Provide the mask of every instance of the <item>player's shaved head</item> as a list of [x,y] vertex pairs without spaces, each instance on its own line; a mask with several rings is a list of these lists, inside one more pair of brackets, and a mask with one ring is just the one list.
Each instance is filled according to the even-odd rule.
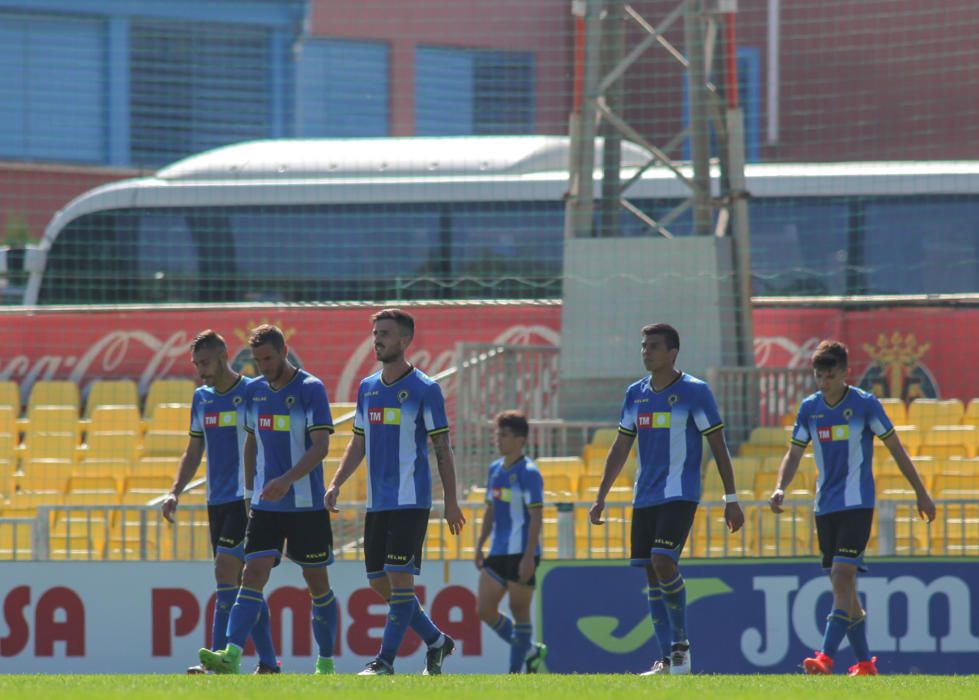
[[227,350],[226,342],[221,335],[211,329],[207,329],[198,334],[193,340],[191,344],[192,352],[197,352],[203,350],[223,352]]

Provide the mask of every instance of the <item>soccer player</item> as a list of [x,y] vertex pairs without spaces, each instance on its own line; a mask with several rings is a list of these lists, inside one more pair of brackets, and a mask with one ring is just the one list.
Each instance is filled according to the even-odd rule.
[[875,498],[872,465],[874,434],[884,442],[903,474],[915,491],[919,514],[930,522],[935,518],[935,506],[878,399],[873,395],[846,383],[848,368],[847,347],[838,341],[823,340],[811,357],[817,392],[805,399],[800,406],[791,438],[791,444],[780,466],[777,483],[768,503],[775,513],[783,513],[784,495],[797,471],[805,449],[811,441],[819,473],[814,511],[823,568],[829,572],[833,594],[833,609],[826,621],[822,649],[803,661],[804,670],[810,674],[831,674],[835,656],[844,636],[848,637],[858,662],[849,668],[849,676],[877,675],[876,658],[870,655],[866,630],[866,615],[857,596],[856,578],[858,571],[865,571],[863,555],[870,536]]
[[737,500],[732,466],[723,433],[723,425],[711,390],[706,383],[675,368],[680,345],[679,333],[669,324],[659,323],[642,327],[642,359],[649,374],[627,388],[616,438],[607,456],[602,482],[590,513],[591,524],[601,525],[606,496],[623,467],[637,435],[639,464],[635,482],[631,531],[631,565],[645,567],[648,584],[648,602],[654,630],[662,655],[644,675],[691,673],[690,643],[687,636],[685,583],[677,564],[697,509],[701,492],[702,435],[707,437],[725,490],[725,520],[732,533],[741,528],[745,519]]
[[201,664],[217,673],[238,673],[243,645],[264,604],[263,590],[273,568],[280,560],[283,552],[301,567],[312,598],[312,632],[320,651],[314,669],[317,675],[334,673],[333,654],[337,622],[337,603],[329,583],[327,566],[333,562],[331,519],[323,506],[324,486],[322,462],[326,456],[333,425],[326,391],[320,379],[291,364],[283,334],[276,326],[262,325],[252,331],[249,340],[252,356],[262,376],[249,384],[245,404],[247,438],[244,447],[246,473],[254,475],[255,490],[245,540],[245,564],[241,584],[228,623],[228,644],[223,651],[200,650]]
[[[226,343],[220,335],[212,330],[204,330],[192,342],[192,362],[204,385],[194,391],[191,409],[190,437],[173,484],[161,507],[163,518],[172,523],[183,490],[196,473],[205,450],[207,454],[207,490],[208,514],[217,588],[212,625],[212,649],[223,649],[227,642],[226,630],[229,614],[240,584],[244,557],[244,539],[248,516],[246,498],[250,497],[250,490],[246,484],[241,447],[245,439],[244,403],[247,386],[252,380],[234,371],[229,363]],[[254,673],[278,673],[279,669],[270,630],[268,607],[263,605],[252,635],[260,661]],[[186,671],[191,674],[206,673],[204,666],[196,665]]]
[[432,502],[432,490],[427,443],[431,438],[443,487],[444,515],[451,533],[459,535],[465,522],[456,493],[455,469],[442,393],[437,383],[406,361],[405,353],[414,336],[414,317],[399,309],[385,309],[372,316],[374,349],[383,369],[360,381],[352,439],[326,492],[326,507],[336,512],[340,489],[366,456],[368,464],[367,512],[365,521],[364,544],[367,575],[371,587],[390,604],[379,654],[359,675],[393,675],[395,656],[409,627],[428,645],[424,675],[440,675],[445,657],[454,652],[454,640],[441,632],[424,612],[414,592],[414,576],[420,573],[422,551]]
[[[481,619],[511,647],[509,673],[520,673],[525,664],[527,673],[537,673],[547,655],[547,645],[532,642],[531,604],[535,583],[535,572],[540,560],[540,537],[542,525],[543,481],[537,466],[523,454],[530,427],[523,412],[513,410],[500,413],[496,418],[498,450],[502,456],[490,465],[487,487],[487,504],[476,549],[475,564],[481,571],[478,590],[478,610]],[[499,612],[499,604],[507,593],[513,619]],[[483,557],[483,547],[492,534],[489,556]]]

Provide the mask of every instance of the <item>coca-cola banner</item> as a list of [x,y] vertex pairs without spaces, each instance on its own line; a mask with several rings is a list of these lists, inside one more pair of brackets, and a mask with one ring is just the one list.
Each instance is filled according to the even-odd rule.
[[[3,332],[0,342],[0,378],[19,382],[25,401],[34,382],[40,379],[71,379],[85,389],[95,379],[129,378],[137,381],[142,395],[157,377],[196,377],[190,361],[189,343],[202,329],[211,328],[225,336],[234,366],[249,375],[256,375],[247,342],[249,330],[262,323],[275,323],[285,332],[292,360],[325,381],[332,401],[354,401],[359,380],[377,367],[372,348],[370,316],[381,307],[354,305],[341,307],[273,308],[253,310],[227,309],[49,312],[33,314],[9,313],[2,316]],[[409,351],[409,360],[430,375],[451,367],[457,342],[557,345],[559,340],[560,306],[549,303],[503,304],[419,304],[404,306],[416,317],[416,334]]]
[[979,370],[973,359],[979,355],[979,309],[964,307],[891,307],[863,310],[850,310],[839,308],[761,308],[754,311],[756,364],[763,367],[808,367],[813,350],[822,339],[835,338],[847,344],[850,352],[850,381],[881,396],[898,397],[907,401],[920,397],[961,398],[964,402],[979,395]]
[[[236,367],[253,374],[247,342],[248,330],[262,322],[276,323],[285,331],[293,358],[325,381],[333,401],[353,401],[359,379],[376,368],[371,346],[369,317],[378,307],[353,306],[293,308],[48,312],[28,314],[16,311],[2,314],[3,332],[0,342],[0,378],[18,381],[25,398],[36,379],[72,379],[84,389],[97,378],[133,378],[143,393],[157,376],[194,377],[187,346],[199,330],[210,327],[225,335]],[[754,311],[756,362],[761,367],[807,367],[812,350],[821,339],[831,337],[848,343],[851,353],[851,380],[882,395],[911,399],[918,396],[958,397],[966,400],[979,394],[979,373],[971,359],[979,355],[979,308],[905,307],[862,310],[831,308],[761,308]],[[407,304],[419,323],[408,357],[430,375],[451,366],[457,342],[480,342],[558,345],[562,310],[559,303]],[[669,319],[689,338],[682,319]],[[637,352],[636,370],[642,371]]]

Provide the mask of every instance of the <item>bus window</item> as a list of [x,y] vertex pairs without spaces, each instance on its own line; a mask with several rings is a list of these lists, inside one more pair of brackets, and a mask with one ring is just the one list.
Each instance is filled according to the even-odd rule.
[[436,206],[405,205],[401,206],[283,207],[227,209],[234,244],[235,266],[245,286],[241,290],[241,299],[261,301],[376,299],[396,298],[398,287],[420,276],[436,276],[441,272],[440,245],[441,214]]
[[[188,225],[188,217],[181,210],[143,210],[138,217],[138,229],[135,238],[137,252],[135,270],[137,274],[137,283],[141,291],[140,300],[149,302],[217,301],[212,299],[202,299],[198,293],[197,285],[202,276],[199,262],[197,245]],[[214,237],[212,230],[206,232],[205,236]]]
[[460,282],[459,292],[471,296],[518,297],[559,295],[562,270],[564,227],[564,208],[561,202],[532,202],[528,203],[466,203],[453,206],[451,218],[451,272],[453,277],[474,279]]
[[864,257],[866,268],[867,294],[972,293],[979,289],[979,270],[975,253],[979,248],[979,202],[974,200],[919,198],[918,202],[881,199],[867,202],[864,207]]
[[752,281],[753,294],[766,296],[839,295],[847,293],[849,204],[843,199],[761,198],[751,200],[749,207],[750,216]]

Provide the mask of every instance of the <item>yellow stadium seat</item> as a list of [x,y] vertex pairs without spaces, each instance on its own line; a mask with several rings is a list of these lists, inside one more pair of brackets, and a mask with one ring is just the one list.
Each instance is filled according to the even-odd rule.
[[356,409],[356,403],[350,402],[337,402],[330,404],[331,414],[335,422],[348,414],[353,413]]
[[935,454],[932,456],[958,456],[975,457],[979,448],[979,427],[972,425],[959,425],[938,425],[930,429],[925,435],[919,454],[933,454],[930,450],[935,447],[962,447],[967,454],[951,454],[941,455]]
[[928,399],[920,398],[911,402],[908,408],[908,423],[915,425],[926,431],[936,425],[952,425],[960,423],[965,413],[963,402],[958,399]]
[[[736,493],[740,498],[749,499],[755,498],[752,486],[754,475],[758,470],[759,460],[752,458],[732,458],[732,465],[734,473]],[[702,500],[719,500],[725,492],[715,461],[711,459],[704,467],[702,487]]]
[[51,506],[62,505],[64,500],[64,492],[47,491],[29,492],[24,492],[17,492],[12,495],[10,499],[10,507],[18,509],[35,509],[41,506]]
[[575,500],[576,494],[573,480],[568,475],[552,474],[544,483],[544,498],[546,502],[570,501]]
[[586,444],[583,449],[582,458],[585,464],[587,473],[600,473],[603,471],[609,447],[591,444]]
[[[631,501],[633,492],[633,484],[623,470],[616,479],[606,499],[607,502],[622,501],[622,500]],[[578,497],[584,500],[593,500],[597,494],[598,489],[603,478],[601,474],[584,474],[578,480]]]
[[614,443],[618,434],[618,428],[601,428],[596,430],[591,439],[590,444],[600,447],[608,448]]
[[[132,472],[134,476],[142,476],[163,477],[173,479],[179,467],[179,459],[172,457],[143,457],[134,464]],[[197,471],[197,475],[201,476],[206,473],[205,466],[203,463]]]
[[[979,457],[964,458],[960,457],[953,457],[944,461],[941,469],[941,473],[950,474],[959,474],[974,477],[979,483]],[[917,466],[917,459],[915,461]]]
[[352,433],[335,433],[330,436],[329,443],[329,449],[328,458],[334,460],[340,460],[345,452],[353,437]]
[[573,493],[577,493],[579,480],[586,472],[585,462],[581,457],[554,457],[550,458],[539,458],[534,460],[540,472],[546,489],[551,476],[564,475],[570,478]]
[[9,407],[14,413],[15,418],[19,417],[21,412],[21,399],[19,386],[16,382],[8,380],[0,380],[0,407]]
[[66,496],[64,501],[66,505],[117,505],[119,501],[118,485],[114,477],[94,476],[73,476],[68,483]]
[[908,424],[907,413],[907,407],[903,400],[899,398],[880,398],[879,400],[887,415],[893,425],[903,425]]
[[73,407],[77,416],[80,404],[78,387],[74,382],[66,380],[39,380],[33,384],[28,401],[28,413],[34,407],[41,405],[52,405]]
[[468,490],[466,501],[469,503],[485,503],[487,498],[487,490],[483,487],[476,487],[474,486]]
[[25,439],[22,456],[22,461],[27,461],[39,459],[54,459],[76,461],[79,446],[77,435],[73,433],[38,433],[29,433]]
[[788,449],[788,443],[779,445],[745,442],[740,447],[740,457],[757,458],[760,462],[767,457],[779,457],[784,455]]
[[76,409],[70,406],[37,405],[30,408],[28,414],[28,421],[25,431],[27,435],[34,433],[72,433],[79,437],[81,432]]
[[81,456],[86,460],[121,459],[131,463],[135,458],[137,450],[137,434],[132,432],[114,431],[112,432],[95,432],[89,434]]
[[177,458],[183,454],[187,446],[189,438],[187,432],[165,431],[150,431],[145,434],[142,454],[147,457],[168,457]]
[[148,422],[148,431],[159,432],[181,432],[187,434],[190,428],[191,412],[190,414],[191,405],[186,403],[168,403],[157,405],[153,415]]
[[15,407],[0,404],[0,434],[12,435],[15,439],[19,430],[17,423],[17,415]]
[[129,406],[138,408],[139,402],[137,387],[133,380],[97,380],[91,386],[85,404],[84,418],[91,418],[95,409],[101,406]]
[[75,465],[73,461],[65,459],[35,459],[25,462],[20,474],[15,477],[16,487],[19,491],[34,492],[58,492],[63,493],[66,489],[68,480],[75,475]]
[[189,404],[197,386],[191,379],[157,379],[151,383],[146,399],[144,414],[147,419],[153,419],[156,407],[162,404]]
[[2,510],[3,504],[6,498],[12,494],[14,489],[14,482],[13,475],[15,468],[15,461],[8,459],[0,459],[0,510]]
[[967,405],[963,416],[961,420],[962,424],[974,425],[979,426],[979,396],[971,399]]
[[[125,479],[120,502],[124,505],[146,505],[150,502],[166,494],[172,485],[172,480],[164,477],[130,476]],[[192,505],[193,498],[187,500],[181,497],[181,505]],[[186,516],[186,520],[200,520],[192,514]],[[206,511],[202,512],[206,519]]]
[[[895,426],[895,433],[908,454],[911,456],[917,455],[924,438],[924,432],[918,425],[905,425],[901,426]],[[878,439],[874,442],[880,442]]]
[[916,496],[912,487],[903,475],[884,474],[875,476],[875,490],[878,499],[895,500],[904,500],[908,499],[915,500]]
[[960,499],[979,500],[979,480],[973,476],[960,474],[937,474],[934,478],[933,489],[935,497],[941,499]]
[[87,427],[87,433],[98,432],[109,432],[113,431],[130,432],[140,435],[142,429],[141,418],[138,408],[134,406],[108,405],[97,406],[92,412]]
[[784,426],[760,426],[752,429],[748,441],[753,444],[766,445],[776,445],[782,448],[784,451],[788,449],[789,441],[791,434]]
[[14,435],[9,433],[0,433],[0,461],[13,463],[16,462],[17,452],[17,445]]
[[110,477],[116,480],[117,484],[121,488],[123,480],[131,473],[132,465],[130,461],[119,459],[96,459],[86,458],[74,467],[74,473],[80,476],[89,476]]

